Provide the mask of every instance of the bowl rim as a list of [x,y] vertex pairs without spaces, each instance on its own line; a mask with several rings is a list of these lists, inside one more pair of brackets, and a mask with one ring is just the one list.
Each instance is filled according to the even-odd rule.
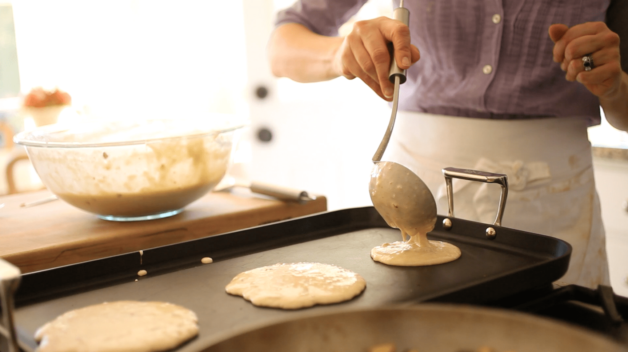
[[[226,127],[215,128],[188,134],[164,137],[160,137],[137,139],[123,141],[101,142],[53,142],[45,140],[32,140],[33,133],[42,132],[53,133],[66,131],[75,127],[76,124],[69,125],[63,124],[55,124],[43,126],[31,130],[18,133],[13,139],[14,143],[27,147],[56,148],[88,148],[111,147],[116,147],[138,145],[161,141],[166,141],[180,139],[203,138],[211,136],[216,136],[220,134],[234,131],[243,128],[249,124],[245,121],[230,122]],[[174,121],[171,119],[151,119],[150,121],[160,120],[163,121]],[[117,120],[105,121],[105,123],[113,123],[118,122]]]

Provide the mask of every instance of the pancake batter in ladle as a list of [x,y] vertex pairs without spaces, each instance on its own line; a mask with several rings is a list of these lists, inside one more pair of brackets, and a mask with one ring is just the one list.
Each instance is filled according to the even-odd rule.
[[[388,161],[382,162],[381,159],[390,139],[394,125],[397,111],[400,85],[406,81],[405,71],[399,68],[393,57],[388,78],[394,83],[393,105],[390,121],[384,137],[373,158],[374,165],[369,186],[369,192],[374,206],[390,227],[400,228],[402,235],[402,241],[386,244],[373,248],[370,255],[374,260],[390,265],[411,266],[439,264],[455,260],[460,257],[461,253],[457,247],[447,243],[436,241],[428,241],[427,233],[433,229],[436,221],[436,206],[434,198],[430,191],[421,179],[410,170],[399,164]],[[400,5],[394,12],[394,18],[408,25],[409,21],[409,11],[403,7],[403,0],[401,0]],[[406,242],[406,234],[409,238]]]
[[[371,254],[372,259],[390,265],[408,266],[431,265],[449,262],[459,258],[462,252],[456,247],[448,243],[428,240],[427,233],[433,229],[437,219],[435,201],[430,191],[420,178],[410,170],[395,162],[376,162],[371,175],[369,191],[373,204],[389,226],[400,229],[402,236],[402,241],[387,243],[372,249]],[[407,241],[405,235],[410,236]]]

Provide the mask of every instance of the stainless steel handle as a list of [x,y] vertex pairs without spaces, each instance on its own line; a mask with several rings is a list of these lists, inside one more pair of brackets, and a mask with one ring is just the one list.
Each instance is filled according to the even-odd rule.
[[501,186],[501,194],[497,214],[493,225],[497,226],[501,226],[503,216],[507,199],[508,191],[507,175],[473,170],[448,167],[443,169],[442,170],[446,182],[449,210],[449,216],[454,218],[454,211],[453,188],[452,179],[455,178],[486,183],[493,183]]
[[[398,66],[394,57],[394,47],[393,49],[391,59],[391,65],[389,71],[389,80],[393,83],[395,83],[395,78],[398,77],[400,78],[400,84],[406,83],[406,70],[401,70]],[[403,2],[401,2],[399,7],[394,10],[393,15],[393,19],[397,20],[403,23],[407,26],[409,26],[409,19],[410,13],[408,9],[403,7]]]
[[0,326],[0,334],[4,336],[7,339],[9,352],[19,352],[19,344],[16,333],[13,310],[14,312],[14,295],[20,283],[21,273],[19,268],[0,258],[0,300],[2,311],[2,326]]
[[[373,163],[380,162],[390,140],[396,119],[397,110],[398,110],[399,89],[400,85],[406,82],[406,70],[401,70],[398,66],[394,57],[394,46],[391,52],[391,65],[389,71],[389,79],[394,85],[393,102],[391,116],[386,132],[372,159]],[[393,19],[400,21],[406,25],[409,25],[409,10],[403,7],[403,0],[400,1],[400,6],[393,11]]]
[[385,134],[372,159],[374,163],[381,161],[388,144],[390,140],[396,119],[396,116],[398,108],[398,101],[400,80],[400,76],[395,76],[393,102],[392,111],[389,123]]

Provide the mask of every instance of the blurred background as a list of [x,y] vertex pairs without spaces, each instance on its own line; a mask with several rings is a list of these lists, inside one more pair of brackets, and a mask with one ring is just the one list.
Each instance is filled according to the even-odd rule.
[[[366,190],[371,163],[370,159],[385,129],[389,115],[389,107],[359,82],[340,80],[306,85],[272,77],[266,60],[266,44],[273,27],[275,12],[292,4],[294,0],[194,1],[131,0],[97,1],[65,0],[0,0],[0,119],[16,133],[35,126],[29,109],[23,108],[24,98],[33,88],[42,87],[47,90],[58,88],[71,96],[71,105],[64,108],[59,115],[59,121],[94,118],[135,118],[180,117],[206,119],[215,114],[227,114],[250,120],[249,127],[243,134],[235,157],[239,172],[252,179],[305,189],[311,192],[328,195],[330,209],[371,204]],[[28,160],[14,165],[15,190],[24,191],[41,187],[35,174],[28,171]],[[352,21],[390,14],[390,1],[371,1]],[[3,148],[0,165],[5,165],[9,148]],[[0,195],[8,192],[5,180],[0,180]],[[351,30],[349,22],[342,31]],[[11,144],[5,139],[0,145]]]
[[[213,114],[226,114],[250,120],[249,126],[243,133],[235,158],[238,176],[304,189],[327,196],[330,210],[371,204],[367,188],[372,156],[385,130],[390,114],[389,106],[359,81],[336,80],[313,84],[301,84],[272,77],[266,60],[266,46],[277,11],[292,4],[295,0],[183,1],[145,0],[0,0],[0,118],[4,131],[15,133],[34,127],[33,112],[39,110],[24,108],[24,99],[37,86],[49,90],[57,88],[71,95],[71,103],[62,107],[57,119],[68,122],[74,119],[119,118],[143,119],[165,117],[211,119]],[[11,175],[16,175],[12,192],[42,188],[26,158],[12,165]],[[348,33],[354,21],[391,14],[391,0],[370,0],[357,15],[341,28],[341,34]],[[591,130],[595,144],[628,147],[628,134],[614,131],[606,123]],[[7,136],[1,141],[0,166],[18,153]],[[5,171],[0,177],[0,194],[9,193]]]
[[[219,114],[249,120],[249,126],[242,133],[231,173],[235,177],[298,188],[328,197],[328,210],[371,205],[367,189],[372,156],[382,137],[390,116],[390,107],[358,80],[348,81],[343,78],[321,83],[303,84],[272,77],[267,61],[266,47],[277,11],[292,4],[295,0],[179,1],[151,0],[0,0],[0,190],[0,195],[37,190],[43,187],[21,147],[12,145],[12,135],[52,119],[69,123],[83,119],[148,119],[153,118],[210,119]],[[613,285],[618,293],[628,295],[626,277],[628,240],[628,134],[614,130],[604,120],[602,125],[590,129],[590,138],[594,146],[595,173],[607,235]],[[346,35],[355,21],[391,14],[391,0],[371,0],[340,31]],[[58,89],[71,97],[71,101],[56,102],[54,106],[33,106],[34,91],[40,88],[49,92]]]

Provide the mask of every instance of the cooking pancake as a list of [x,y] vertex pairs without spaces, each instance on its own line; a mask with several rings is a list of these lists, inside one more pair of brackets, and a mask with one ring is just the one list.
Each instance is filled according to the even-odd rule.
[[337,266],[318,263],[293,263],[289,264],[277,264],[258,268],[238,274],[225,288],[229,294],[241,296],[250,301],[255,305],[260,306],[287,309],[296,309],[308,307],[318,304],[329,304],[342,302],[351,299],[361,293],[366,287],[366,281],[358,274]]
[[438,241],[428,241],[426,234],[418,234],[410,237],[407,241],[398,241],[391,243],[386,243],[371,250],[371,256],[373,260],[389,265],[402,266],[423,266],[440,264],[450,262],[457,259],[461,256],[461,252],[459,248],[449,243]]
[[[369,186],[369,192],[374,205],[389,226],[400,229],[402,241],[384,244],[371,249],[371,256],[373,260],[389,265],[404,266],[419,266],[441,264],[455,260],[460,257],[461,251],[455,246],[445,242],[427,240],[427,233],[433,229],[436,221],[436,208],[425,209],[422,199],[432,196],[428,188],[417,185],[417,176],[406,168],[395,163],[377,163],[373,169]],[[408,241],[405,236],[409,235]]]
[[37,352],[76,352],[83,351],[98,352],[102,351],[117,352],[149,352],[169,350],[178,346],[198,334],[197,318],[194,312],[177,305],[161,302],[116,301],[89,306],[67,312],[38,329],[35,335],[36,340],[40,343]]

